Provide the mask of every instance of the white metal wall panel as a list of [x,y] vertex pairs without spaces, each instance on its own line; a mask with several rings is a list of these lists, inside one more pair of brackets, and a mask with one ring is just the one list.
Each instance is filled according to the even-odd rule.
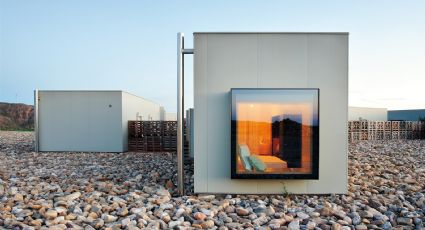
[[[282,193],[283,189],[282,181],[290,192],[297,193],[347,193],[347,143],[346,132],[348,100],[348,34],[275,33],[271,34],[263,34],[249,33],[245,34],[219,33],[196,33],[194,37],[194,83],[195,91],[194,111],[195,186],[195,193]],[[320,88],[320,153],[319,180],[230,180],[230,99],[229,92],[231,88]]]
[[117,91],[39,91],[39,139],[40,151],[65,151],[110,152],[122,152],[121,111],[121,92]]
[[348,35],[312,34],[308,36],[308,87],[320,88],[320,95],[319,108],[320,112],[319,155],[320,153],[319,174],[320,180],[313,180],[308,182],[308,193],[346,193],[348,190],[348,154],[347,133],[348,101]]
[[[257,40],[256,36],[245,37],[242,35],[237,35],[226,37],[212,34],[208,35],[207,62],[207,84],[208,128],[207,150],[208,154],[208,184],[209,192],[219,192],[221,188],[227,187],[229,181],[222,178],[228,178],[230,174],[230,155],[224,153],[229,153],[230,139],[230,125],[229,86],[244,88],[257,83],[257,51],[256,47],[251,45],[256,44]],[[237,193],[239,189],[249,193],[256,192],[256,187],[251,186],[252,182],[248,181],[234,180],[231,186],[227,188],[228,193]],[[224,53],[227,58],[216,58],[223,55]],[[220,165],[220,169],[216,170],[218,165]],[[224,47],[223,43],[227,44]]]
[[208,37],[207,35],[199,34],[194,41],[194,105],[196,105],[196,109],[194,109],[194,131],[193,135],[194,145],[194,170],[196,175],[194,178],[194,188],[200,191],[208,191],[208,178],[207,169],[208,165],[207,142],[208,135],[207,130],[208,129],[207,122],[208,118],[207,101],[207,83],[206,79],[207,71],[207,47]]
[[263,34],[261,35],[257,35],[259,40],[258,43],[258,87],[263,88],[285,87],[286,88],[299,88],[306,87],[308,79],[308,67],[307,56],[308,38],[304,35],[296,34],[289,36],[276,36],[276,34]]

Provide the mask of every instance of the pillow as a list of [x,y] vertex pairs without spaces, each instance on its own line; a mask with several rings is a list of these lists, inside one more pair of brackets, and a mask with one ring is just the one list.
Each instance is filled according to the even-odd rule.
[[251,171],[252,169],[252,167],[250,163],[249,158],[248,156],[243,156],[245,157],[241,157],[241,159],[245,169]]
[[250,155],[252,156],[249,156],[249,160],[251,164],[256,170],[264,172],[267,167],[263,161],[261,161],[261,160],[258,156],[254,155]]
[[247,145],[243,144],[239,145],[240,156],[241,155],[243,157],[249,157],[251,155],[250,152],[250,151]]
[[252,169],[252,167],[249,161],[249,158],[250,154],[248,146],[244,144],[240,145],[239,146],[238,153],[243,165],[245,169],[251,171]]

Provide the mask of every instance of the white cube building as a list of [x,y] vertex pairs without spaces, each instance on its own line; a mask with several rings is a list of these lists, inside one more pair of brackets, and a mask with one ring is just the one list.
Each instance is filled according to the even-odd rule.
[[113,90],[107,91],[57,90],[35,90],[36,124],[35,130],[36,136],[36,150],[41,151],[73,151],[96,152],[122,152],[127,151],[128,120],[161,120],[161,113],[165,112],[159,104],[126,92]]
[[348,33],[194,33],[194,189],[196,193],[253,194],[280,194],[286,190],[292,193],[315,194],[346,193],[348,189],[348,172],[347,129],[348,107]]

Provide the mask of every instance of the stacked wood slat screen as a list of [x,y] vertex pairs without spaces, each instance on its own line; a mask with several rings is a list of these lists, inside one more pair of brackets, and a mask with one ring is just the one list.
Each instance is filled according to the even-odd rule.
[[131,151],[151,152],[170,151],[176,151],[177,145],[177,121],[128,121],[128,150]]
[[348,121],[348,141],[351,142],[365,140],[380,140],[403,139],[425,139],[425,122],[421,121]]
[[[177,121],[128,121],[128,150],[131,151],[153,152],[166,151],[176,151],[177,145]],[[352,142],[364,140],[380,140],[403,139],[425,139],[425,121],[348,121],[348,141]]]

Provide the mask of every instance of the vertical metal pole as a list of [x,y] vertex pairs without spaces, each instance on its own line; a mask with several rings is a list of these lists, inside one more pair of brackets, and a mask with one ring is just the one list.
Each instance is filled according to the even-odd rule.
[[178,33],[177,38],[177,163],[178,171],[177,169],[178,175],[178,192],[180,196],[184,195],[184,181],[183,148],[184,145],[183,140],[183,133],[184,111],[184,62],[183,58],[184,40],[184,33]]
[[39,152],[39,100],[38,89],[34,90],[34,124],[35,142],[35,152]]

